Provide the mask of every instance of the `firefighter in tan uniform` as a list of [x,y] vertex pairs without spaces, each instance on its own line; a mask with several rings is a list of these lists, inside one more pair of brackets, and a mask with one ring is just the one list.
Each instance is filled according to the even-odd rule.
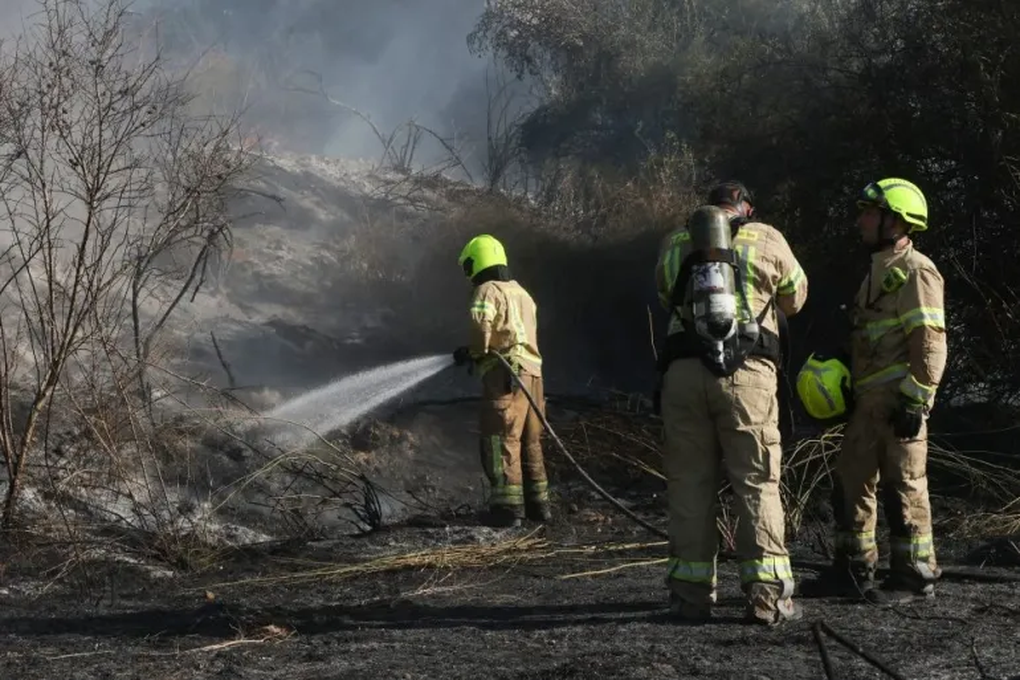
[[[742,587],[747,597],[748,620],[771,625],[802,618],[801,607],[792,600],[794,581],[785,539],[785,518],[779,490],[781,455],[778,404],[778,365],[780,356],[776,308],[789,317],[802,309],[807,297],[807,278],[782,234],[770,225],[753,220],[751,196],[741,184],[729,181],[711,190],[710,205],[697,209],[686,225],[665,239],[655,271],[659,299],[671,315],[661,364],[661,413],[664,423],[664,461],[668,490],[670,537],[667,582],[673,615],[684,621],[707,621],[716,599],[716,563],[718,537],[715,511],[723,467],[735,493],[738,519],[736,539]],[[714,328],[726,336],[726,313],[739,320],[736,332],[720,343],[703,339]],[[713,321],[711,310],[722,314]]]
[[[857,595],[877,604],[893,604],[934,596],[934,583],[940,572],[936,562],[926,473],[927,453],[927,418],[947,361],[943,278],[932,261],[914,248],[909,234],[927,229],[927,205],[921,190],[909,181],[890,177],[868,185],[857,203],[861,211],[857,221],[865,244],[872,250],[871,266],[855,298],[849,351],[850,367],[842,365],[845,357],[810,357],[798,379],[798,392],[808,411],[820,418],[836,417],[852,406],[836,468],[838,482],[833,498],[836,527],[836,556],[830,572],[804,590]],[[882,481],[883,506],[890,531],[890,577],[877,589],[875,579],[878,550],[876,539],[878,479]],[[853,391],[851,405],[832,397],[845,381],[848,368]]]
[[541,521],[551,520],[547,479],[541,443],[542,424],[540,418],[502,363],[491,354],[498,353],[508,361],[537,404],[544,408],[542,361],[537,342],[536,304],[527,291],[511,277],[503,245],[489,234],[470,239],[460,254],[459,262],[474,287],[470,305],[470,343],[454,352],[454,359],[460,365],[470,362],[472,371],[482,381],[482,401],[480,417],[480,444],[482,465],[492,487],[487,522],[494,526],[518,526],[523,518]]

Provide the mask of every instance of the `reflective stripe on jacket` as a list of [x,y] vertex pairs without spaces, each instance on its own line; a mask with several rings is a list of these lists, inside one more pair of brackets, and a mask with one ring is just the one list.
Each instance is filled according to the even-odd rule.
[[[804,306],[808,292],[808,283],[806,275],[781,232],[770,225],[758,222],[750,222],[741,226],[732,242],[732,248],[737,252],[744,264],[743,277],[746,297],[751,310],[745,310],[741,304],[739,313],[743,322],[757,316],[774,295],[790,297],[794,311],[798,311]],[[660,304],[669,311],[673,287],[683,261],[692,250],[690,233],[682,228],[670,234],[662,245],[655,272],[656,285]],[[762,327],[778,335],[778,323],[774,309],[762,320]],[[680,318],[672,311],[667,332],[670,335],[682,331]]]
[[542,363],[537,340],[537,306],[528,292],[517,281],[488,281],[476,287],[471,300],[470,309],[471,328],[469,347],[472,357],[476,362],[479,375],[483,375],[499,362],[492,358],[484,358],[485,354],[492,352],[499,353],[521,372],[540,376]]
[[943,278],[932,261],[917,251],[908,240],[903,247],[874,254],[870,270],[856,296],[853,314],[854,328],[851,340],[853,381],[856,394],[864,393],[883,385],[896,388],[915,402],[932,404],[946,364],[947,353]]

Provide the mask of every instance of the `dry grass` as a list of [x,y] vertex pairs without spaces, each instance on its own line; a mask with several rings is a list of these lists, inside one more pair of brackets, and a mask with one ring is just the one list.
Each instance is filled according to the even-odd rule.
[[784,454],[781,484],[781,491],[786,512],[786,521],[789,528],[795,533],[799,531],[809,511],[810,504],[827,482],[831,482],[831,463],[839,449],[842,435],[840,429],[823,433],[820,437],[797,442],[790,451]]
[[[487,544],[458,545],[386,555],[351,564],[313,563],[303,560],[287,560],[297,569],[282,574],[215,584],[212,588],[219,589],[252,586],[269,586],[286,583],[337,581],[400,571],[441,572],[514,566],[519,564],[539,562],[555,556],[567,562],[589,563],[594,560],[623,562],[618,568],[626,568],[634,552],[666,546],[664,541],[645,543],[610,543],[593,545],[557,546],[538,536],[539,528],[527,534]],[[646,562],[652,564],[662,560],[656,559]]]
[[[662,456],[659,443],[659,425],[649,420],[635,417],[625,412],[599,411],[590,413],[575,421],[556,429],[565,444],[578,460],[593,475],[614,475],[617,482],[637,483],[647,475],[665,482],[665,477],[662,471]],[[551,467],[564,466],[563,461],[558,458],[549,462]],[[627,478],[620,479],[621,473],[627,473]],[[569,475],[569,468],[562,469]]]
[[[932,484],[931,496],[949,498],[950,486],[957,487],[953,495],[959,497],[961,490],[966,492],[968,502],[980,508],[960,517],[944,520],[940,523],[952,535],[975,538],[1010,535],[1020,532],[1020,470],[987,460],[989,452],[956,450],[928,441],[928,471]],[[843,426],[829,429],[819,437],[798,442],[784,460],[783,485],[788,517],[798,527],[810,503],[817,502],[817,491],[829,487],[834,461],[843,437]]]
[[[929,475],[939,482],[931,492],[935,498],[948,493],[947,484],[957,487],[953,492],[959,496],[960,486],[967,492],[969,501],[979,503],[983,509],[943,522],[943,526],[955,535],[973,537],[999,536],[1020,533],[1020,470],[990,461],[987,452],[958,451],[929,441]],[[590,411],[577,420],[561,427],[561,437],[581,463],[593,474],[614,478],[622,486],[637,485],[642,479],[663,482],[660,423],[624,409]],[[801,440],[788,447],[783,460],[781,488],[789,531],[796,535],[811,517],[812,509],[828,504],[828,494],[831,489],[834,460],[841,447],[844,426],[836,426],[815,437]],[[732,516],[727,499],[729,484],[725,482],[720,490],[721,513],[718,522],[723,549],[733,549],[737,518]],[[570,470],[564,467],[561,474],[570,475]]]
[[970,537],[992,537],[1020,535],[1020,499],[1017,500],[995,512],[979,512],[967,515],[945,523],[951,534]]
[[548,542],[532,533],[487,545],[446,546],[439,548],[388,555],[349,565],[321,564],[289,573],[216,584],[216,588],[302,582],[334,581],[389,572],[412,570],[416,571],[488,568],[530,560],[541,559],[552,554]]

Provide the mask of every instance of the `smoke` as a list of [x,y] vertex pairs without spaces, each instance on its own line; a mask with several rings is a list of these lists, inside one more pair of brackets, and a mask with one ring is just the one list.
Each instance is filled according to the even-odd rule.
[[[378,136],[388,137],[396,131],[395,148],[406,141],[404,124],[410,120],[439,134],[447,144],[423,133],[411,164],[415,169],[448,159],[450,143],[476,176],[484,164],[489,96],[509,81],[507,113],[512,117],[534,106],[527,84],[507,76],[491,58],[470,54],[466,40],[485,8],[484,0],[195,0],[128,0],[137,33],[148,46],[157,43],[170,63],[191,73],[200,104],[220,113],[244,108],[246,124],[274,146],[295,152],[378,160],[384,152]],[[39,0],[5,0],[0,3],[0,40],[20,34],[40,7]],[[346,106],[330,104],[323,93]],[[86,0],[86,4],[100,4],[110,0]]]
[[[264,136],[295,152],[378,159],[384,149],[372,127],[358,113],[368,117],[384,137],[411,119],[449,140],[456,137],[458,149],[477,168],[485,141],[486,81],[495,67],[489,59],[470,54],[466,39],[485,7],[483,0],[212,0],[148,0],[136,3],[140,28],[158,34],[160,44],[173,59],[190,67],[201,80],[202,97],[217,97],[220,104],[246,107],[249,120]],[[422,136],[413,166],[429,165],[448,152],[428,134]],[[328,96],[346,105],[340,108],[317,93],[321,87]]]
[[38,8],[36,0],[4,0],[0,5],[0,40],[5,41],[12,39],[23,32],[25,25],[29,22],[29,18]]

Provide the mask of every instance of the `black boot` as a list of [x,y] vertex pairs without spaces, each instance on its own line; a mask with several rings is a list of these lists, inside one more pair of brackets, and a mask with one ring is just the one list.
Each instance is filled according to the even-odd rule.
[[679,624],[694,625],[709,623],[712,618],[712,608],[710,604],[696,604],[686,601],[674,593],[670,593],[669,602],[669,616],[672,621]]
[[532,501],[526,503],[526,518],[529,520],[542,523],[551,521],[552,515],[550,504],[546,501]]
[[494,528],[512,528],[521,526],[524,512],[522,507],[510,506],[494,506],[482,515],[482,523],[487,526]]
[[865,598],[868,602],[881,606],[894,606],[933,599],[935,595],[934,588],[934,582],[911,578],[895,573],[887,577],[879,587],[873,588],[865,594]]
[[836,597],[845,598],[862,598],[876,587],[873,567],[858,564],[848,565],[844,562],[838,562],[831,565],[814,579],[802,581],[799,588],[801,597],[812,598]]

